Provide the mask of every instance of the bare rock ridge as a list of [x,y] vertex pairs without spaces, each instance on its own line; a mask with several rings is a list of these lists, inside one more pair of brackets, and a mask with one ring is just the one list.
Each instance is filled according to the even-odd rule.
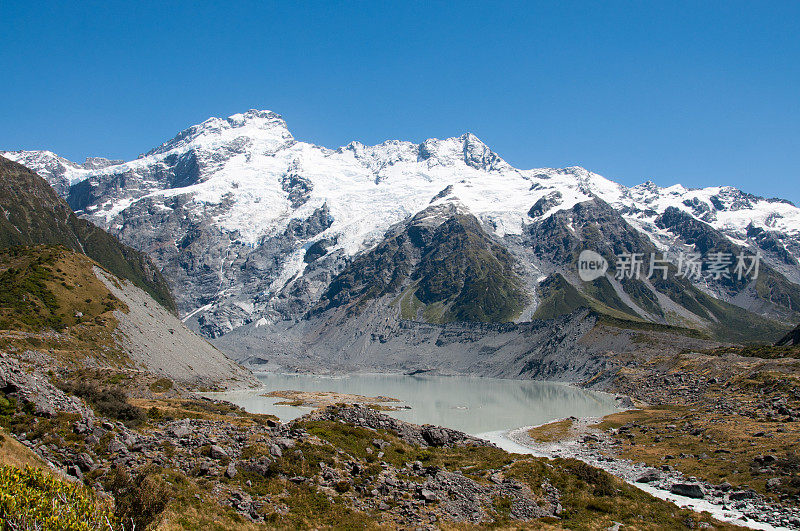
[[368,406],[356,404],[350,404],[339,406],[330,406],[326,408],[319,409],[312,413],[311,418],[345,422],[349,424],[375,430],[390,430],[406,442],[421,446],[446,447],[482,446],[493,446],[493,444],[483,439],[469,435],[459,431],[448,428],[429,425],[418,425],[399,420],[376,411]]

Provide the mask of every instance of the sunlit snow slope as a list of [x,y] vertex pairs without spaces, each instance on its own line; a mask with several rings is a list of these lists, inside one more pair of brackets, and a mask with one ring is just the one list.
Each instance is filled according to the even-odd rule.
[[[478,218],[488,232],[500,240],[521,236],[529,226],[598,196],[662,250],[673,245],[676,235],[657,226],[656,219],[672,206],[720,231],[733,242],[763,252],[792,282],[800,280],[796,260],[800,253],[800,209],[786,201],[762,199],[725,186],[694,190],[677,185],[662,189],[649,182],[630,189],[579,167],[519,170],[511,166],[470,133],[442,140],[430,139],[420,144],[393,140],[371,147],[355,142],[334,150],[295,140],[281,117],[273,112],[253,110],[225,118],[213,118],[180,132],[176,137],[130,162],[90,159],[79,165],[47,151],[8,151],[0,153],[33,169],[48,180],[80,215],[118,235],[124,242],[145,251],[157,261],[172,284],[182,315],[190,315],[204,332],[215,337],[246,323],[299,318],[311,307],[333,277],[359,252],[374,246],[391,226],[408,219],[432,204],[455,203]],[[531,286],[551,272],[530,268]]]

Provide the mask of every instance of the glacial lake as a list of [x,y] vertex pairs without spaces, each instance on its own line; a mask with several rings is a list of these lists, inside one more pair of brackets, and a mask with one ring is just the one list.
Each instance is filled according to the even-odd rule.
[[268,392],[289,390],[318,392],[329,391],[374,397],[383,396],[401,400],[387,405],[406,406],[411,408],[385,412],[396,418],[418,424],[432,424],[451,428],[475,435],[508,430],[524,426],[537,425],[556,419],[572,416],[580,417],[603,416],[620,410],[614,396],[581,389],[561,383],[524,380],[497,379],[459,376],[406,375],[394,374],[359,374],[336,377],[309,375],[260,373],[256,375],[265,387],[260,389],[240,390],[208,395],[235,403],[250,412],[275,415],[283,421],[291,420],[310,412],[312,408],[275,404],[287,399],[261,396]]

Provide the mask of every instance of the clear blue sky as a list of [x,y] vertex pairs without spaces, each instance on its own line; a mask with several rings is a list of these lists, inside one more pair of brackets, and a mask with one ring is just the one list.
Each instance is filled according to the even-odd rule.
[[355,139],[370,144],[393,138],[417,141],[472,131],[517,168],[580,165],[628,185],[651,179],[662,186],[679,182],[691,186],[730,184],[759,195],[784,197],[800,203],[800,2],[589,2],[451,3],[185,2],[42,2],[0,0],[0,149],[49,149],[79,162],[88,155],[130,159],[210,116],[225,116],[254,107],[282,113],[296,138],[335,148]]

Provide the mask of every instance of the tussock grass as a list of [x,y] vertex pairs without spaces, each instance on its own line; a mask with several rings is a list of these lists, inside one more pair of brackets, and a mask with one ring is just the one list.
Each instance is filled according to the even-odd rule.
[[569,434],[573,425],[573,421],[570,419],[564,419],[562,420],[553,422],[532,428],[528,431],[528,435],[534,440],[538,442],[556,442],[565,439]]
[[0,429],[0,464],[14,466],[18,468],[32,467],[33,468],[46,468],[45,464],[40,457],[27,447],[22,444],[15,439],[4,429]]

